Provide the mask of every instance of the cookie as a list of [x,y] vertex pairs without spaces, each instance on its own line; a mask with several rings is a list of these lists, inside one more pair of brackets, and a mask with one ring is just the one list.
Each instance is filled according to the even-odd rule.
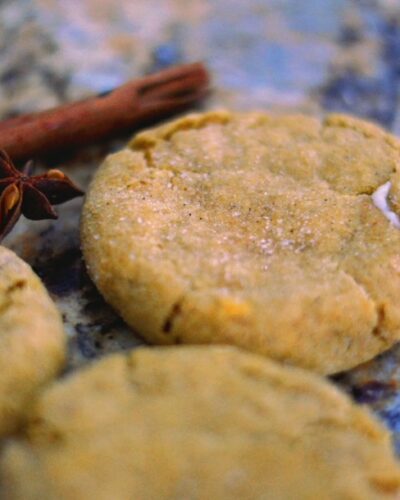
[[82,230],[83,250],[90,275],[105,298],[142,337],[155,344],[232,344],[286,363],[297,365],[326,374],[348,369],[386,350],[400,338],[400,231],[373,198],[379,188],[392,181],[388,202],[393,210],[400,206],[398,192],[400,146],[396,139],[376,126],[354,118],[331,114],[322,121],[307,116],[272,116],[260,113],[211,112],[189,116],[137,135],[126,149],[107,158],[92,182],[83,211]]
[[387,432],[363,409],[357,407],[335,388],[312,373],[280,365],[256,355],[228,346],[141,348],[130,353],[113,355],[53,385],[40,396],[23,438],[8,445],[4,451],[1,465],[3,486],[10,500],[28,499],[68,500],[105,499],[259,499],[390,499],[400,492],[400,469],[393,457]]
[[0,437],[16,430],[36,393],[52,378],[57,374],[64,365],[66,346],[61,318],[55,306],[41,282],[29,266],[8,249],[0,245]]

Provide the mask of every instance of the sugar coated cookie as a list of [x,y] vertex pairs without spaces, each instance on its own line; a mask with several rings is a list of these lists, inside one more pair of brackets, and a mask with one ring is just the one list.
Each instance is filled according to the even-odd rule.
[[27,412],[32,399],[40,388],[60,371],[64,364],[66,347],[61,317],[41,282],[29,266],[8,249],[0,245],[0,437],[16,429]]
[[396,139],[378,127],[354,118],[331,114],[322,121],[306,116],[272,116],[261,113],[210,112],[186,117],[136,136],[126,149],[108,157],[93,180],[84,208],[82,228],[83,249],[90,275],[108,302],[147,340],[156,344],[232,344],[290,364],[298,365],[323,373],[332,373],[352,367],[384,351],[400,339],[400,231],[396,224],[396,210],[400,210],[400,146]]
[[173,499],[266,499],[270,500],[307,499],[394,499],[400,491],[400,470],[393,457],[388,434],[364,409],[357,407],[335,388],[312,373],[283,366],[259,356],[228,346],[190,347],[142,348],[127,354],[113,355],[53,385],[40,396],[23,438],[11,442],[4,451],[1,464],[3,485],[9,500],[44,499],[48,500]]

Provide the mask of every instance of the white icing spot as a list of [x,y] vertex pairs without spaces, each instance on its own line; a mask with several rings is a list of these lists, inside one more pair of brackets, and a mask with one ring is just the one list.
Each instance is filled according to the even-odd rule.
[[391,188],[391,183],[389,180],[388,182],[379,187],[372,195],[372,199],[374,204],[384,215],[396,228],[400,229],[400,217],[396,213],[392,211],[388,203],[387,198]]

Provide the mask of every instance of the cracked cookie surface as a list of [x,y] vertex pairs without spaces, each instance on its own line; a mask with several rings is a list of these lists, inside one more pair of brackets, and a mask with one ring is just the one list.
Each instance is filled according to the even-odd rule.
[[140,335],[154,344],[193,343],[233,344],[287,363],[298,365],[323,373],[332,373],[352,367],[373,357],[400,340],[400,233],[373,203],[371,194],[381,185],[392,181],[390,204],[395,210],[400,206],[398,193],[400,146],[396,139],[375,125],[343,115],[328,115],[323,121],[305,116],[272,116],[262,113],[211,112],[186,117],[137,135],[125,150],[108,157],[94,178],[84,206],[82,229],[83,250],[90,275],[106,299]]
[[284,367],[272,361],[229,346],[141,348],[129,353],[112,355],[54,384],[42,393],[34,407],[23,438],[11,441],[5,448],[1,461],[2,483],[9,500],[29,499],[68,500],[99,499],[234,499],[241,498],[262,499],[317,498],[322,500],[343,498],[362,499],[394,499],[400,491],[400,470],[393,456],[388,433],[366,410],[357,407],[334,387],[313,374],[296,368]]
[[37,391],[58,373],[64,364],[66,351],[65,338],[61,318],[55,306],[41,282],[29,266],[12,252],[4,247],[0,246],[0,437],[15,431],[28,411],[29,406]]

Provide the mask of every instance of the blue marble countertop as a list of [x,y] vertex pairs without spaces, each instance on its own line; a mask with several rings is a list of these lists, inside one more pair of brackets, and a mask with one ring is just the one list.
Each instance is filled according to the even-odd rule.
[[[191,0],[101,0],[1,0],[0,5],[0,117],[4,118],[48,107],[110,89],[129,79],[178,63],[204,60],[212,73],[214,91],[204,107],[229,107],[235,109],[259,108],[282,111],[302,111],[319,115],[325,111],[343,111],[376,121],[400,135],[399,89],[400,79],[400,3],[396,0]],[[86,274],[79,246],[79,218],[82,200],[74,200],[58,208],[59,220],[34,223],[23,219],[4,243],[30,263],[43,280],[63,314],[65,325],[70,341],[70,370],[104,353],[135,346],[142,342],[103,301]],[[369,405],[393,432],[396,450],[400,453],[400,347],[395,347],[383,356],[334,379],[360,403]],[[62,168],[82,187],[86,187],[103,156],[124,144],[122,139],[84,149],[47,166]]]

